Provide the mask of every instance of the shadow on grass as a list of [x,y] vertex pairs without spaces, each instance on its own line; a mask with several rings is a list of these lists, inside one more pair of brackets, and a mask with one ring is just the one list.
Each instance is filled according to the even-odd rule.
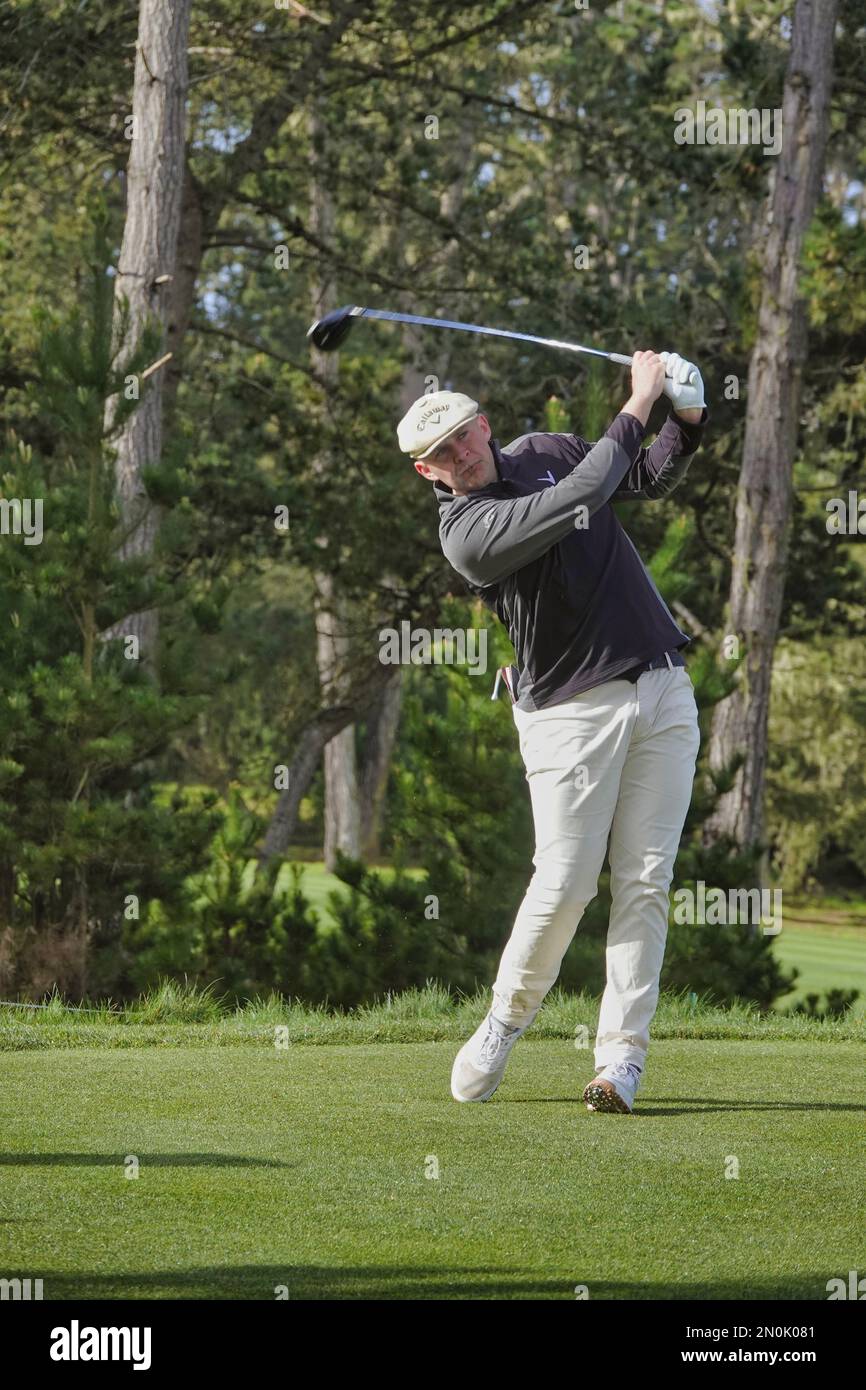
[[5,1277],[42,1278],[45,1301],[117,1299],[190,1299],[213,1300],[238,1299],[276,1301],[275,1289],[287,1288],[289,1300],[336,1300],[575,1299],[575,1287],[585,1281],[592,1300],[663,1300],[692,1301],[725,1300],[790,1300],[826,1301],[826,1271],[782,1277],[774,1281],[720,1280],[701,1283],[592,1280],[569,1272],[556,1277],[493,1267],[448,1267],[424,1268],[395,1266],[339,1268],[256,1265],[138,1273],[109,1274],[56,1272],[29,1269],[25,1276],[6,1270]]
[[[152,1154],[139,1150],[134,1155],[142,1166],[159,1167],[227,1167],[294,1168],[299,1164],[263,1158],[214,1153],[196,1153]],[[122,1154],[74,1153],[0,1153],[0,1166],[122,1166],[127,1156]]]
[[[771,1101],[767,1100],[741,1101],[701,1097],[658,1097],[642,1103],[639,1097],[635,1114],[642,1116],[669,1116],[706,1113],[788,1111],[795,1112],[818,1111],[859,1113],[866,1110],[866,1106],[854,1103],[834,1103],[818,1102],[811,1099],[799,1101]],[[490,1100],[487,1104],[571,1104],[583,1107],[584,1103],[579,1095],[570,1094],[561,1097],[499,1096]]]

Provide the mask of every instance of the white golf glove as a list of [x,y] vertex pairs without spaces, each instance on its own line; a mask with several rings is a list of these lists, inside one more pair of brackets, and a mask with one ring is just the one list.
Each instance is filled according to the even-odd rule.
[[678,410],[703,408],[705,406],[703,381],[698,368],[675,353],[663,352],[659,355],[665,366],[666,374],[662,392],[672,401],[674,408]]

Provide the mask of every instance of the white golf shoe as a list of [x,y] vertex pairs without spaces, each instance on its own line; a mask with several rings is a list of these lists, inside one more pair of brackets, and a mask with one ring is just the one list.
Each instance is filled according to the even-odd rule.
[[453,1097],[460,1102],[484,1102],[492,1096],[502,1080],[513,1045],[531,1024],[514,1028],[494,1018],[491,1011],[457,1055],[452,1069],[451,1088]]
[[643,1069],[636,1063],[616,1062],[607,1065],[598,1072],[594,1080],[587,1085],[583,1093],[583,1098],[589,1111],[612,1113],[632,1113],[636,1093]]

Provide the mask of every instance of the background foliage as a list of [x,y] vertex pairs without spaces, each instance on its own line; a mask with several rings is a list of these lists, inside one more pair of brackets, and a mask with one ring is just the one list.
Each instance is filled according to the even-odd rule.
[[[316,299],[411,309],[618,348],[673,348],[701,365],[711,408],[705,442],[681,488],[665,504],[616,507],[668,603],[685,605],[701,719],[731,686],[721,652],[749,356],[754,346],[762,213],[773,162],[751,147],[674,146],[673,110],[696,100],[777,107],[787,53],[786,6],[711,3],[460,4],[335,3],[318,19],[235,0],[193,7],[187,155],[205,218],[194,308],[163,457],[148,470],[148,492],[163,510],[158,553],[140,570],[117,564],[111,440],[103,431],[105,400],[119,388],[107,324],[123,221],[136,5],[125,0],[78,6],[15,0],[2,11],[0,257],[5,267],[0,353],[3,497],[44,497],[45,543],[0,536],[0,980],[4,991],[131,994],[166,975],[214,980],[238,999],[270,990],[349,1005],[435,977],[466,991],[489,979],[531,872],[531,815],[507,701],[490,702],[493,669],[512,655],[506,636],[441,558],[430,492],[395,449],[403,385],[420,371],[480,399],[501,444],[530,429],[564,429],[597,438],[629,394],[618,369],[459,334],[409,336],[378,324],[353,335],[331,384],[316,376],[305,337]],[[782,639],[774,672],[769,754],[768,854],[781,886],[863,889],[866,867],[863,535],[829,536],[825,501],[866,483],[866,235],[863,181],[863,15],[849,0],[841,5],[828,174],[802,268],[810,334]],[[363,625],[382,596],[384,575],[399,585],[398,617],[488,629],[490,679],[445,666],[405,669],[402,714],[387,787],[381,853],[396,875],[356,862],[340,867],[350,893],[317,911],[288,867],[323,843],[322,775],[312,783],[287,860],[259,870],[256,857],[276,801],[274,766],[286,762],[320,701],[311,572],[324,567]],[[672,930],[663,984],[771,1003],[788,986],[765,937]],[[717,793],[702,761],[675,881],[735,885],[751,869],[729,846],[703,851],[700,830]],[[146,597],[161,609],[160,688],[94,635]],[[562,985],[601,989],[606,879],[565,962]],[[276,506],[290,508],[288,535],[273,528]],[[326,201],[331,234],[316,231]]]

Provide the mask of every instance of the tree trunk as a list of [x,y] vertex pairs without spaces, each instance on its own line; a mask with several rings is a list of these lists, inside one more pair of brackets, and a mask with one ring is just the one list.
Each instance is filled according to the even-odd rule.
[[345,703],[320,709],[297,736],[296,751],[288,766],[288,785],[281,793],[259,855],[260,866],[272,858],[286,853],[294,837],[300,802],[310,783],[326,744],[344,729],[366,714],[376,700],[389,675],[388,668],[377,662],[371,664],[361,677],[355,676],[350,697]]
[[361,781],[360,807],[362,856],[365,862],[378,858],[380,850],[381,823],[384,799],[399,722],[402,697],[402,670],[398,667],[390,676],[386,685],[371,711],[367,723]]
[[353,711],[344,711],[342,715],[329,718],[327,711],[321,711],[305,729],[298,741],[297,750],[288,768],[288,786],[281,792],[259,855],[259,866],[265,864],[269,859],[286,854],[295,833],[301,800],[306,793],[328,740],[332,737],[335,726],[345,727],[345,721],[353,718]]
[[225,159],[212,182],[204,187],[195,179],[187,159],[184,166],[183,191],[175,273],[168,289],[167,349],[173,354],[165,370],[164,395],[164,415],[167,422],[173,413],[178,387],[183,373],[182,349],[191,318],[203,254],[208,238],[216,233],[223,212],[247,175],[263,162],[266,151],[288,117],[304,99],[308,88],[318,83],[331,53],[355,19],[364,13],[362,0],[336,5],[333,19],[320,29],[309,46],[307,56],[294,82],[277,95],[267,97],[254,112],[250,125],[250,133]]
[[746,848],[762,838],[768,714],[773,657],[782,603],[792,500],[792,477],[806,348],[806,310],[796,291],[803,238],[820,196],[828,126],[836,0],[797,0],[783,102],[783,143],[770,196],[757,338],[750,365],[743,456],[737,499],[735,548],[725,630],[737,635],[744,653],[741,684],[715,708],[710,741],[710,767],[721,771],[741,751],[745,759],[730,790],[723,794],[703,833],[708,844],[725,833]]
[[[115,347],[121,367],[136,349],[143,329],[150,323],[158,327],[165,342],[170,290],[174,276],[185,167],[185,103],[188,79],[187,48],[191,0],[141,0],[134,80],[126,216],[115,289]],[[163,434],[163,372],[159,369],[141,389],[141,401],[116,439],[116,485],[124,533],[119,554],[126,559],[151,556],[159,525],[158,509],[149,502],[143,480],[144,469],[160,460]],[[103,636],[137,636],[140,657],[155,672],[158,620],[155,608],[129,615]],[[111,430],[118,405],[115,397],[106,404],[106,427]],[[120,313],[124,298],[129,305],[126,323]]]
[[[360,812],[354,723],[334,735],[325,748],[325,814],[324,861],[329,872],[335,869],[337,849],[354,858],[360,858]],[[315,575],[317,598],[316,603],[317,653],[323,701],[338,702],[348,698],[352,660],[344,625],[344,602],[336,596],[331,575],[322,572]]]
[[[360,858],[360,813],[354,725],[346,726],[327,743],[324,762],[325,802],[324,862],[329,872],[335,869],[337,849],[354,858]],[[347,693],[351,658],[345,633],[344,599],[336,592],[330,572],[325,569],[314,573],[318,668],[323,702],[338,703]],[[317,96],[310,100],[310,231],[324,245],[332,245],[335,231],[335,212],[326,165],[328,146],[327,120],[322,113],[322,100]],[[312,315],[316,319],[328,311],[331,279],[327,264],[319,260],[311,277]],[[330,391],[337,387],[339,364],[336,355],[313,350],[314,365],[325,393],[324,410],[328,413]],[[329,449],[323,449],[312,460],[313,473],[335,475],[335,462]],[[322,535],[317,542],[326,551],[331,538]]]

